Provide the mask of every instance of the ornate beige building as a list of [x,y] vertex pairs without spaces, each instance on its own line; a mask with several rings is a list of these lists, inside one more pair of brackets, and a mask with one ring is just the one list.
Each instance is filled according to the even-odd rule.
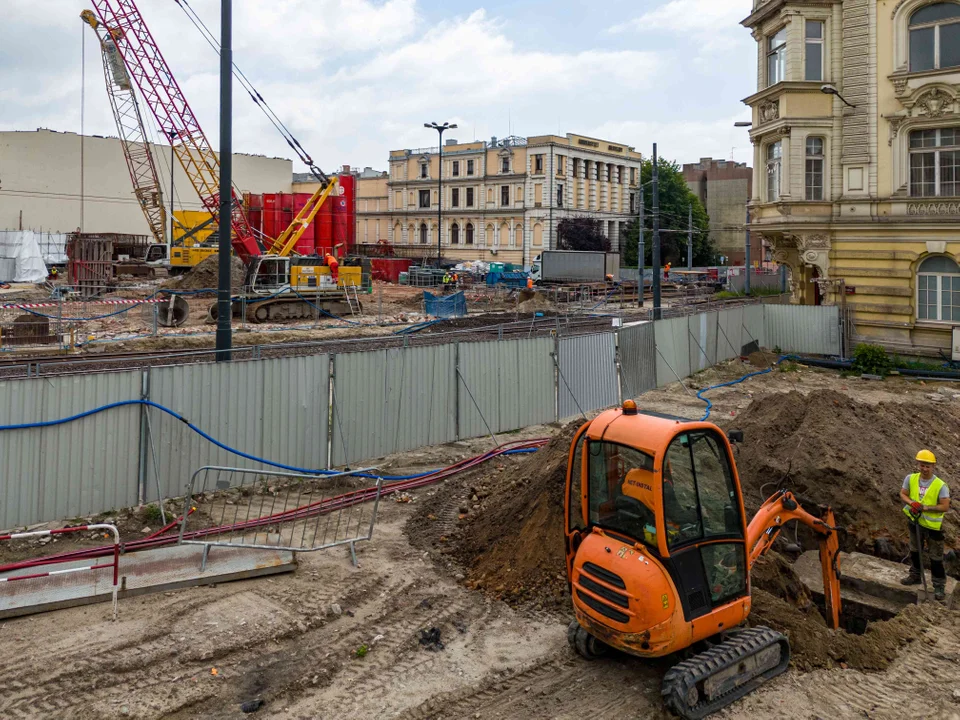
[[757,41],[758,92],[744,100],[753,112],[754,176],[750,228],[772,244],[774,259],[789,266],[794,300],[803,303],[841,303],[851,309],[854,335],[900,350],[931,354],[949,350],[951,325],[960,325],[960,45],[960,2],[928,0],[756,0],[752,14],[743,21]]
[[[556,247],[556,227],[567,216],[588,216],[600,219],[615,251],[621,234],[633,214],[641,157],[632,147],[610,141],[570,134],[562,136],[513,137],[468,143],[447,140],[443,149],[443,223],[442,244],[444,259],[497,261],[528,265],[540,251]],[[388,177],[358,178],[358,243],[373,243],[383,239],[409,255],[431,257],[436,255],[439,147],[397,150],[390,152]]]

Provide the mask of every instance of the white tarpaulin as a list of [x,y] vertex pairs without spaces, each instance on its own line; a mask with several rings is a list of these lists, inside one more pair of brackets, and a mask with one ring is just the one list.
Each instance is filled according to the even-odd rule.
[[44,233],[37,233],[33,231],[5,231],[0,233],[0,282],[14,282],[37,283],[43,282],[48,276],[47,268],[43,258],[38,238]]

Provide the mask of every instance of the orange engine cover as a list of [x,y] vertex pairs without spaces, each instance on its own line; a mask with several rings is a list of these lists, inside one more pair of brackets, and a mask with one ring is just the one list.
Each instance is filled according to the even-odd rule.
[[642,657],[660,657],[685,648],[696,642],[741,624],[750,612],[750,597],[746,596],[719,607],[691,621],[686,621],[675,585],[664,565],[640,544],[629,544],[596,529],[585,537],[577,550],[573,565],[572,585],[573,603],[578,622],[591,634],[612,647]]

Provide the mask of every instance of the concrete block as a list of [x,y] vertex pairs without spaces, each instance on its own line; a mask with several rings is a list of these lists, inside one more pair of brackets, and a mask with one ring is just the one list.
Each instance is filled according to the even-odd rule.
[[[909,572],[909,566],[859,553],[841,553],[839,560],[841,576],[841,600],[864,604],[882,611],[896,613],[906,606],[923,600],[923,586],[902,586],[899,580]],[[815,594],[823,595],[823,586],[819,551],[804,552],[794,565],[794,569],[804,584]],[[946,588],[947,597],[951,597],[958,582],[948,576]],[[931,601],[933,597],[932,578],[926,570],[927,585]]]

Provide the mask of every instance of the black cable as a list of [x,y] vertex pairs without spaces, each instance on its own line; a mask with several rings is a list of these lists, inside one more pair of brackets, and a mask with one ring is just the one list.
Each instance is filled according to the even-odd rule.
[[[233,64],[234,74],[247,92],[253,102],[257,105],[278,131],[297,156],[321,184],[325,185],[331,182],[329,178],[314,162],[311,157],[292,133],[272,109],[263,97],[234,61]],[[218,56],[220,55],[220,46],[216,38],[186,0],[174,0]]]

